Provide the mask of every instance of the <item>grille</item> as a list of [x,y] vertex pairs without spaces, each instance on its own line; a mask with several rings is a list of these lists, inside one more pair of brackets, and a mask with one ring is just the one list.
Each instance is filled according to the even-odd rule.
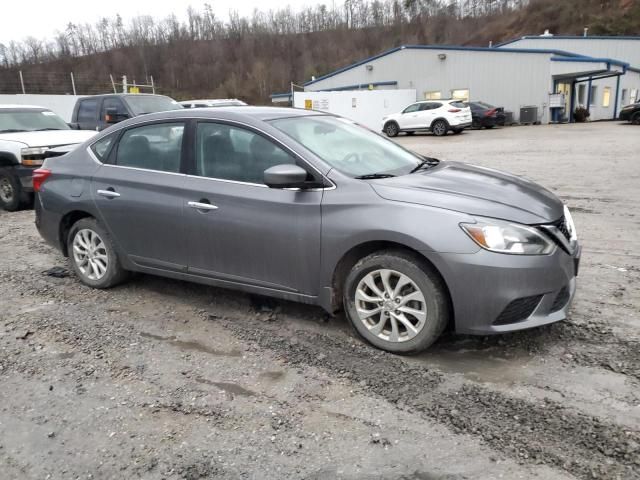
[[561,219],[554,223],[553,224],[554,226],[560,230],[567,240],[570,240],[571,236],[566,223],[566,222],[564,215]]
[[493,323],[495,325],[503,325],[520,322],[527,319],[533,312],[539,303],[543,295],[535,295],[537,296],[523,297],[515,300],[509,303]]
[[561,309],[566,305],[570,298],[569,288],[566,286],[560,290],[555,299],[551,307],[550,312],[555,312]]

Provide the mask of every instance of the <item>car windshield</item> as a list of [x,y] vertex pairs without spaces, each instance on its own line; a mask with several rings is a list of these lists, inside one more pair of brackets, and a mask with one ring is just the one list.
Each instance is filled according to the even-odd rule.
[[48,110],[32,109],[0,109],[0,133],[26,131],[53,130],[67,130],[71,128],[55,113]]
[[126,96],[126,101],[135,115],[139,115],[158,112],[181,109],[184,107],[170,97],[155,95],[145,95],[135,96]]
[[279,119],[271,121],[274,126],[307,148],[331,166],[352,177],[371,176],[391,176],[407,174],[423,163],[423,158],[406,150],[395,143],[347,119],[329,116],[307,116]]

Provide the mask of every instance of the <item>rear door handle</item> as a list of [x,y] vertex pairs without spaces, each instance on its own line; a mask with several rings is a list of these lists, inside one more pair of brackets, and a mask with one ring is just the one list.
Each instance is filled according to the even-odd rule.
[[188,201],[188,206],[199,210],[205,210],[207,211],[214,210],[218,209],[218,207],[209,203],[205,203],[192,201]]
[[106,189],[108,190],[97,190],[97,194],[104,197],[109,198],[117,198],[121,196],[120,194],[111,189]]

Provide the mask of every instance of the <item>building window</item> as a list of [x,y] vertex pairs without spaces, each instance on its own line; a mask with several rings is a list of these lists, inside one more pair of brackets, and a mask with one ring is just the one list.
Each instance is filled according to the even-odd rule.
[[611,88],[609,87],[604,87],[603,92],[603,102],[602,106],[604,107],[608,107],[610,106]]
[[637,94],[637,89],[631,89],[631,95],[630,93],[629,103],[631,104],[636,102]]
[[453,89],[455,90],[451,90],[451,97],[452,99],[461,100],[469,100],[470,96],[469,95],[469,89]]
[[624,105],[627,97],[627,89],[622,89],[621,94],[621,105]]
[[585,101],[585,92],[586,88],[584,84],[580,84],[578,87],[578,103],[580,106],[584,106],[586,102]]
[[443,97],[441,97],[441,92],[439,91],[428,91],[430,92],[425,92],[425,100],[439,100]]
[[597,93],[597,86],[591,86],[590,95],[590,104],[591,106],[595,106],[596,105]]

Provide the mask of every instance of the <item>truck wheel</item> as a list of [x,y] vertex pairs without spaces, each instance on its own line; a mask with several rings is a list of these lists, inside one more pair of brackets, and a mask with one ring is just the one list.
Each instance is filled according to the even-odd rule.
[[427,348],[442,334],[450,318],[447,293],[438,275],[417,258],[407,252],[388,250],[374,253],[362,259],[353,267],[346,280],[343,295],[343,301],[346,314],[353,327],[366,341],[379,348],[393,353],[406,354],[419,352]]
[[449,128],[448,124],[443,120],[436,120],[431,126],[431,130],[435,136],[445,136]]
[[20,182],[16,176],[8,169],[0,169],[0,208],[12,212],[18,210],[20,207],[22,194]]

